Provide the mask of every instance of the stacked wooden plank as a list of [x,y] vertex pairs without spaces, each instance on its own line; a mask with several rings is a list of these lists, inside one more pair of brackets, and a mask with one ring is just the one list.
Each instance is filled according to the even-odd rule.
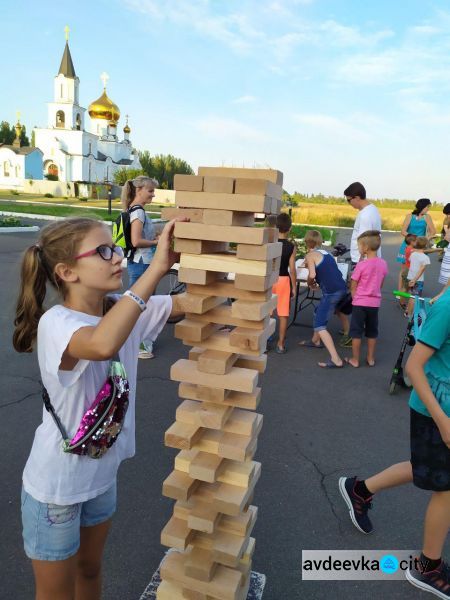
[[172,517],[161,533],[162,544],[180,551],[167,554],[161,566],[162,581],[157,593],[158,600],[241,600],[247,597],[255,540],[251,536],[258,510],[252,503],[255,486],[260,476],[261,466],[254,458],[263,417],[255,411],[260,401],[259,375],[266,367],[265,343],[276,327],[271,313],[276,305],[276,297],[272,295],[272,285],[278,278],[281,248],[275,227],[255,226],[255,213],[275,214],[280,210],[282,173],[272,170],[238,169],[200,167],[197,176],[175,175],[176,209],[164,209],[162,217],[187,216],[191,221],[175,223],[175,250],[181,252],[179,280],[187,284],[187,292],[177,297],[178,306],[187,314],[175,327],[175,336],[191,347],[188,359],[180,359],[171,367],[171,378],[179,383],[179,395],[182,401],[176,412],[176,420],[165,434],[165,445],[180,450],[175,459],[175,468],[163,483],[163,494],[176,501]]

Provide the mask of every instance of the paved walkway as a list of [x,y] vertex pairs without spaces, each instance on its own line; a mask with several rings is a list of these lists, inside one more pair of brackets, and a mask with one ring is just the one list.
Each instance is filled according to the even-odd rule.
[[[366,476],[394,462],[407,458],[409,454],[407,392],[391,398],[387,393],[389,379],[406,324],[390,293],[398,277],[394,259],[399,241],[399,235],[385,233],[383,251],[392,268],[384,293],[377,367],[323,371],[315,364],[326,356],[323,351],[298,348],[297,342],[311,332],[306,327],[290,328],[288,335],[288,354],[282,355],[270,354],[268,369],[262,379],[264,424],[256,457],[263,465],[263,473],[254,498],[260,512],[254,533],[257,541],[253,569],[268,576],[263,600],[344,600],[366,598],[413,599],[422,595],[403,582],[301,582],[301,549],[413,549],[421,546],[422,521],[429,494],[408,486],[376,497],[372,516],[376,531],[370,536],[363,536],[351,525],[346,508],[337,490],[337,478],[344,474]],[[119,481],[119,506],[106,551],[104,598],[110,600],[137,600],[144,591],[160,561],[164,551],[159,542],[160,531],[171,514],[171,501],[161,496],[162,482],[172,468],[176,451],[163,447],[163,434],[173,421],[177,404],[176,385],[169,380],[169,366],[188,351],[173,335],[172,326],[168,326],[158,340],[155,359],[139,365],[137,421],[137,456],[121,466]],[[39,394],[36,355],[17,355],[10,344],[20,254],[26,245],[35,241],[36,234],[0,234],[0,302],[2,306],[0,355],[2,396],[0,400],[2,434],[0,438],[1,462],[0,518],[1,597],[10,600],[27,600],[33,597],[32,569],[22,550],[19,501],[21,474],[42,409]],[[425,286],[428,293],[437,292],[438,263],[435,257]],[[312,322],[309,308],[299,319],[305,323]],[[336,321],[332,326],[335,333],[340,324]],[[349,233],[345,232],[341,241],[347,241]]]

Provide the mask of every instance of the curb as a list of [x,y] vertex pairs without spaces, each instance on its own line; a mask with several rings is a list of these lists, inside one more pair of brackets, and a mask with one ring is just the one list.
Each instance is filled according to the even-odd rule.
[[0,227],[0,234],[5,233],[19,233],[36,232],[40,230],[41,229],[37,226],[31,226],[27,227]]

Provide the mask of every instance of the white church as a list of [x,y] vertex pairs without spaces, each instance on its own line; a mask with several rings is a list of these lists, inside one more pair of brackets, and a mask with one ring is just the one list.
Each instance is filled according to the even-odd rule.
[[25,178],[40,179],[47,174],[62,182],[83,182],[94,183],[113,182],[115,171],[124,168],[137,169],[141,168],[137,152],[131,145],[128,118],[123,130],[123,138],[119,140],[118,127],[120,116],[119,107],[107,96],[106,87],[108,76],[102,73],[104,91],[99,98],[90,104],[87,110],[90,118],[90,130],[85,129],[86,109],[79,104],[79,87],[80,81],[76,74],[68,43],[68,28],[66,28],[66,43],[58,74],[54,80],[54,97],[53,102],[48,103],[48,125],[44,128],[35,128],[35,148],[41,152],[34,152],[36,158],[42,161],[40,176],[36,172],[37,164],[33,169],[34,175],[30,177],[25,168],[20,171],[15,170],[11,162],[15,156],[19,157],[25,149],[17,148],[17,139],[14,146],[0,145],[0,188],[12,184],[11,173],[20,174],[23,182]]

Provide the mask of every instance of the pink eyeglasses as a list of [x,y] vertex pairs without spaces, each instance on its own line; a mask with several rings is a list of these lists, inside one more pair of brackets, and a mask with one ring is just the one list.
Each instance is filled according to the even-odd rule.
[[88,251],[77,256],[73,259],[76,260],[85,257],[92,256],[98,253],[102,259],[106,261],[112,260],[114,253],[123,259],[124,253],[122,247],[114,245],[110,246],[106,245],[101,245],[92,250]]

